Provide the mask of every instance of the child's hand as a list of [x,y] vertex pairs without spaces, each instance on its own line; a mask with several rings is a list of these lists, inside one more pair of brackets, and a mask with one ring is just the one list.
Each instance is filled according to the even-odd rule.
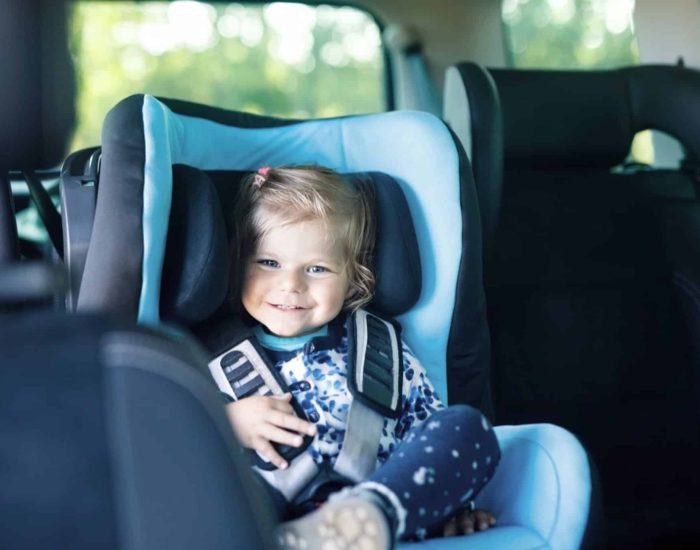
[[242,446],[255,450],[269,460],[279,468],[284,469],[289,465],[274,448],[272,442],[279,443],[294,447],[302,446],[303,439],[299,434],[313,436],[316,432],[315,425],[299,418],[294,413],[290,401],[292,395],[288,393],[280,396],[251,396],[229,404],[226,408],[235,434]]
[[488,511],[476,509],[472,511],[467,509],[463,509],[455,516],[446,522],[443,529],[443,536],[447,537],[465,534],[471,534],[477,531],[484,531],[496,524],[496,519],[494,515]]

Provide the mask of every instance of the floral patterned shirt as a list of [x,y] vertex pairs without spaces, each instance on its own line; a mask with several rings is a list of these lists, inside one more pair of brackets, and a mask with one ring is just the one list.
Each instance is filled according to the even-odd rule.
[[[339,338],[335,337],[335,345],[321,347],[317,345],[318,339],[314,339],[296,351],[268,352],[275,362],[275,367],[287,383],[295,399],[304,411],[308,420],[316,425],[317,435],[308,450],[317,464],[324,462],[335,463],[345,436],[348,412],[353,397],[348,388],[347,373],[348,341],[344,324]],[[380,464],[385,461],[410,429],[424,422],[432,412],[444,408],[428,378],[425,370],[407,346],[402,342],[403,358],[402,411],[398,419],[385,419],[377,457]],[[327,343],[332,343],[333,337],[321,339]]]

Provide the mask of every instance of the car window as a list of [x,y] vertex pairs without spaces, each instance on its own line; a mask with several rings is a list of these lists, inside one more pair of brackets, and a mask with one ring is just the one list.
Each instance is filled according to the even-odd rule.
[[100,128],[105,114],[119,100],[131,94],[142,92],[203,103],[223,108],[291,118],[314,118],[382,111],[387,108],[386,82],[388,73],[378,25],[370,14],[352,7],[279,2],[263,4],[207,3],[186,0],[146,2],[82,1],[74,1],[70,22],[70,45],[78,77],[77,123],[71,149],[98,144]]
[[617,67],[639,63],[639,53],[633,25],[634,0],[503,0],[502,11],[507,49],[511,65],[518,68],[554,68],[561,69]]

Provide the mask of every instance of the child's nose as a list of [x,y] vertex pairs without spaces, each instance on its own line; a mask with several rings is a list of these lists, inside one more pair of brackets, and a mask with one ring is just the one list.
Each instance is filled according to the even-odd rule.
[[289,271],[281,273],[280,284],[281,289],[287,292],[300,292],[304,290],[305,286],[305,280],[302,273],[301,274],[296,271]]

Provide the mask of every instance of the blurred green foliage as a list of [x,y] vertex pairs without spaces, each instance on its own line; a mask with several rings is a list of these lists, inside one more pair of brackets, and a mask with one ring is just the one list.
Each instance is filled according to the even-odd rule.
[[639,56],[632,18],[635,0],[504,0],[502,6],[503,19],[505,24],[507,47],[514,67],[527,68],[575,69],[611,68],[637,64]]
[[187,0],[171,2],[74,1],[71,20],[70,45],[78,77],[77,124],[70,150],[100,143],[100,127],[107,111],[120,100],[136,92],[188,100],[224,108],[290,118],[313,118],[382,111],[386,108],[385,70],[379,30],[373,18],[354,8],[321,5],[315,7],[292,3],[252,4],[209,4]]

